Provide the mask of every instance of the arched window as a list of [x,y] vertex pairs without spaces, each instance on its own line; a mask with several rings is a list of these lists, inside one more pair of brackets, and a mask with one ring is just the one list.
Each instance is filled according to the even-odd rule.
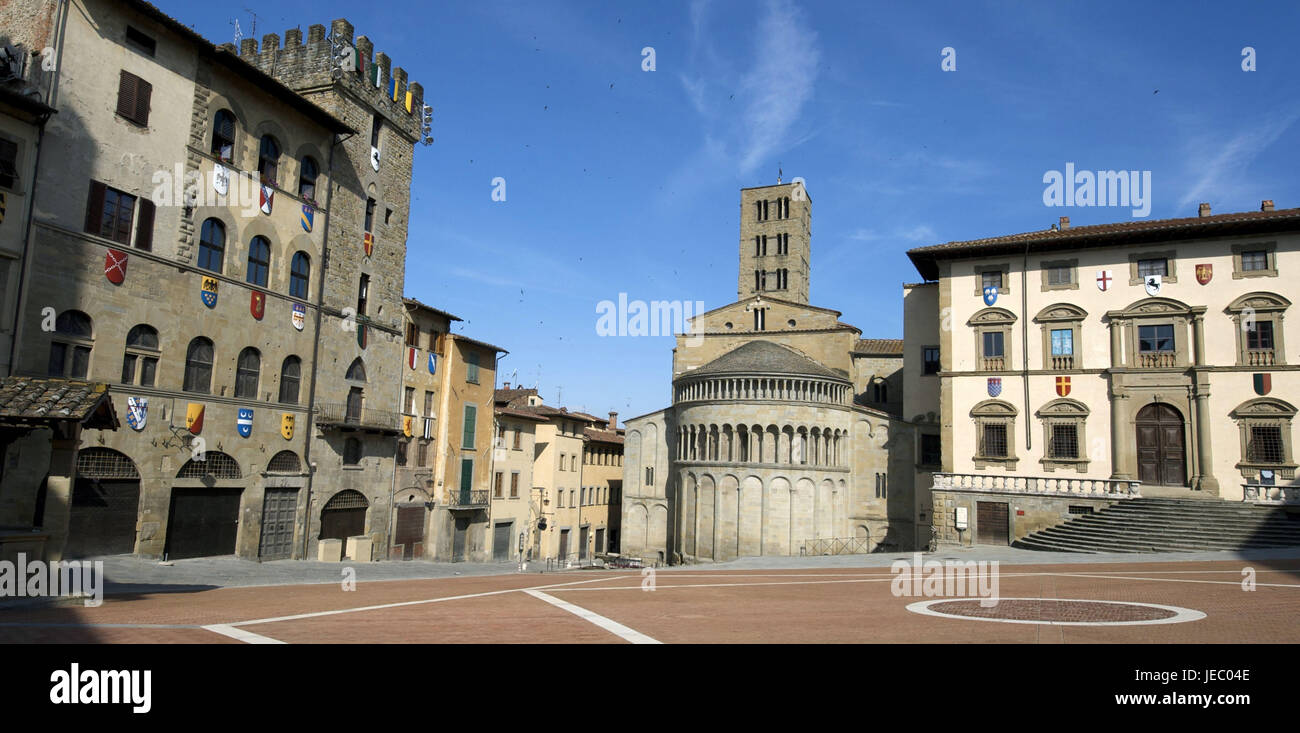
[[256,399],[260,372],[260,352],[252,347],[247,347],[240,352],[237,363],[235,394],[236,398]]
[[155,386],[156,371],[160,353],[157,330],[146,324],[139,324],[130,329],[126,341],[121,380],[123,384],[146,386]]
[[218,273],[223,272],[225,240],[226,233],[224,225],[219,220],[210,218],[204,221],[201,230],[198,267]]
[[300,197],[308,201],[315,202],[315,196],[316,182],[319,170],[316,161],[311,156],[306,156],[301,160],[300,169],[300,179],[298,192]]
[[346,379],[351,381],[366,382],[366,375],[364,363],[362,359],[358,356],[350,365],[346,373]]
[[186,392],[209,393],[211,388],[213,357],[214,350],[212,341],[203,337],[197,337],[190,342],[187,351],[183,388]]
[[219,479],[237,479],[242,477],[242,472],[237,461],[230,455],[220,451],[210,450],[203,456],[203,460],[193,459],[186,462],[178,472],[176,478],[203,478],[209,476]]
[[279,393],[279,402],[287,404],[297,404],[299,397],[299,389],[301,374],[301,361],[298,357],[291,355],[283,361],[281,371]]
[[254,236],[250,242],[246,278],[246,282],[264,287],[267,285],[269,273],[270,249],[270,241],[262,236]]
[[220,160],[228,163],[233,161],[233,147],[235,132],[235,117],[230,111],[222,109],[215,114],[211,148],[211,154]]
[[51,344],[48,365],[48,375],[57,377],[86,378],[88,374],[88,367],[93,341],[93,323],[91,318],[83,312],[75,310],[66,310],[58,316],[55,323],[55,334]]
[[266,469],[268,473],[297,473],[301,471],[301,462],[296,454],[291,451],[285,450],[277,453],[271,458],[267,465]]
[[308,285],[311,267],[309,254],[299,251],[293,256],[291,264],[290,290],[289,294],[293,297],[307,299],[309,290]]
[[356,465],[360,463],[362,453],[360,440],[354,438],[347,438],[344,443],[343,460],[343,465]]
[[259,151],[259,159],[258,170],[262,183],[274,185],[277,181],[278,163],[280,155],[280,146],[271,135],[264,135],[261,139]]

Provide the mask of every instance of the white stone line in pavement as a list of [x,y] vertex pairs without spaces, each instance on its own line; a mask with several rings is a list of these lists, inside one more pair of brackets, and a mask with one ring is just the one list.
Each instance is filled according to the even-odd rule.
[[498,595],[536,589],[545,589],[569,586],[622,578],[627,576],[609,576],[568,583],[550,584],[525,588],[516,588],[437,598],[342,609],[234,622],[225,625],[234,627],[297,620],[342,614],[409,606]]
[[524,592],[581,618],[633,644],[662,644],[659,641],[619,623],[581,607],[536,590],[529,589]]
[[[1097,575],[1077,573],[1052,573],[1061,577],[1072,577],[1126,580],[1153,581],[1163,582],[1186,583],[1241,585],[1241,580],[1224,581],[1214,580],[1204,580],[1173,578],[1163,578],[1141,577],[1109,575]],[[1254,583],[1258,587],[1279,587],[1300,588],[1300,584],[1264,583]]]
[[258,634],[242,629],[235,628],[226,624],[212,624],[202,626],[203,629],[235,639],[250,644],[286,644],[287,642],[282,641]]

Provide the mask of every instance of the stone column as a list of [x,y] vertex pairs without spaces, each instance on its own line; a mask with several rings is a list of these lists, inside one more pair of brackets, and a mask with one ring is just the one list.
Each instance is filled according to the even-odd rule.
[[51,437],[51,450],[43,521],[45,530],[49,535],[42,558],[47,561],[62,560],[70,525],[70,513],[72,494],[72,482],[75,466],[79,430],[71,430],[74,436],[70,439],[61,439],[57,432]]
[[1195,411],[1197,423],[1197,448],[1199,472],[1198,480],[1193,484],[1193,488],[1218,496],[1219,492],[1219,484],[1213,474],[1212,452],[1211,419],[1209,407],[1209,395],[1208,385],[1202,385],[1198,382],[1195,386]]
[[1133,480],[1132,468],[1125,457],[1125,446],[1135,445],[1135,436],[1129,434],[1124,430],[1127,424],[1126,415],[1126,395],[1119,394],[1114,383],[1115,376],[1112,375],[1110,399],[1111,456],[1112,468],[1111,479],[1120,480]]

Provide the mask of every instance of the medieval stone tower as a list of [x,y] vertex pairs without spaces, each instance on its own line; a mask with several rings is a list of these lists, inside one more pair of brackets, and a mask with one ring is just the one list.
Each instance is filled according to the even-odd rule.
[[811,201],[802,182],[741,189],[738,301],[759,294],[769,295],[774,298],[800,303],[809,303]]
[[[332,190],[318,192],[317,203],[328,210],[325,262],[318,286],[322,288],[320,338],[314,389],[316,407],[310,461],[319,465],[313,483],[314,501],[326,502],[325,511],[357,510],[366,501],[365,527],[348,527],[346,532],[386,537],[389,521],[387,501],[395,470],[394,438],[401,430],[400,386],[405,365],[403,287],[414,147],[421,140],[423,91],[365,36],[355,37],[351,22],[334,19],[327,35],[324,25],[310,25],[305,45],[299,29],[286,30],[284,47],[275,33],[263,37],[260,50],[255,39],[242,40],[239,56],[348,124],[357,133],[343,136],[324,157],[332,172]],[[315,514],[313,519],[323,523],[331,518]],[[321,532],[314,524],[309,535],[314,538]]]

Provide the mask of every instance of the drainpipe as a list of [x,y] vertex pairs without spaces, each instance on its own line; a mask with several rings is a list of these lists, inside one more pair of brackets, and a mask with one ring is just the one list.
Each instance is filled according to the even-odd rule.
[[1027,307],[1027,274],[1029,245],[1027,242],[1023,257],[1021,279],[1022,304],[1020,321],[1022,325],[1022,367],[1021,371],[1025,412],[1025,432],[1026,450],[1032,450],[1032,437],[1033,427],[1031,423],[1030,393],[1028,382],[1028,345],[1027,336],[1028,330]]
[[[44,113],[39,118],[35,158],[32,168],[31,184],[25,199],[27,211],[24,223],[22,264],[19,269],[18,288],[15,300],[14,322],[12,331],[13,337],[6,374],[13,375],[17,362],[18,345],[21,341],[27,282],[30,276],[34,213],[45,129],[50,113]],[[69,4],[67,0],[61,0],[59,4],[58,34],[55,44],[58,49],[58,56],[45,103],[51,108],[57,105],[57,91],[63,55]]]
[[302,560],[309,560],[308,554],[313,483],[316,472],[311,462],[311,450],[314,433],[314,414],[321,332],[325,273],[328,263],[328,243],[332,196],[335,186],[333,163],[335,151],[339,144],[352,135],[341,138],[334,133],[327,164],[330,178],[326,196],[324,230],[322,237],[321,260],[319,268],[310,380],[307,410],[304,462],[307,469],[307,479],[305,517],[303,528],[303,545]]

